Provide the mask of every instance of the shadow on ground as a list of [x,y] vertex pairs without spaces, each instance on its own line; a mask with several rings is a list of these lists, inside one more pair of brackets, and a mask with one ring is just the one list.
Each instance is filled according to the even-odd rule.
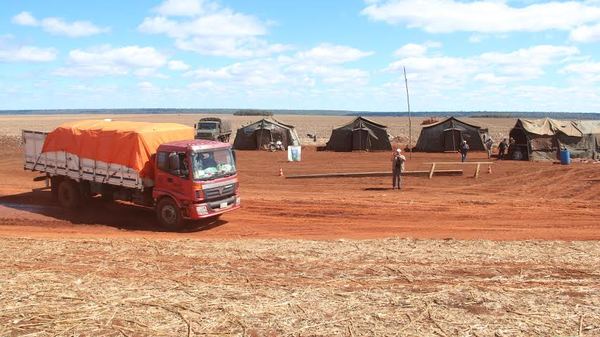
[[[151,231],[162,232],[166,230],[158,226],[153,209],[122,202],[107,202],[98,197],[93,198],[76,210],[68,210],[61,207],[54,201],[49,191],[34,191],[12,195],[0,196],[0,206],[50,217],[60,221],[67,221],[76,225],[104,225],[124,230],[139,231]],[[198,221],[188,221],[185,227],[174,232],[188,233],[207,230],[224,225],[228,221],[207,219]],[[36,220],[11,218],[11,223],[22,223],[35,224]]]

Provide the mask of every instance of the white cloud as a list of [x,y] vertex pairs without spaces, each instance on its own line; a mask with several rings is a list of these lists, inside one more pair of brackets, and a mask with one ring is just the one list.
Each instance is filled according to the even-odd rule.
[[570,40],[577,42],[587,43],[600,41],[600,22],[599,24],[578,27],[571,31],[570,36]]
[[509,53],[493,52],[484,53],[480,55],[480,59],[487,62],[496,64],[507,65],[523,64],[536,66],[549,64],[554,62],[559,59],[578,54],[579,52],[578,48],[569,46],[538,45],[527,48],[520,49]]
[[155,8],[154,7],[154,12],[164,16],[193,16],[198,15],[203,13],[208,9],[205,7],[214,8],[215,5],[206,2],[202,0],[165,0],[162,4]]
[[159,34],[164,34],[173,38],[187,38],[191,36],[201,36],[238,37],[257,36],[266,34],[266,28],[259,20],[251,16],[234,12],[226,9],[219,12],[183,20],[176,20],[161,16],[155,17],[145,18],[138,28],[144,33]]
[[600,81],[600,62],[589,61],[583,62],[570,64],[564,67],[561,71],[561,73],[566,73],[575,74],[579,76],[579,78],[587,82],[596,82]]
[[[174,39],[176,47],[183,50],[193,51],[205,55],[225,56],[235,58],[265,56],[284,51],[290,47],[279,44],[270,44],[260,38],[267,34],[267,24],[253,16],[236,12],[231,9],[222,7],[211,1],[189,0],[166,0],[155,10],[160,16],[146,17],[138,27],[139,31],[150,34],[163,34]],[[185,18],[172,18],[172,16],[185,16]]]
[[143,81],[138,83],[138,87],[142,93],[153,94],[160,92],[160,88],[159,88],[152,83],[148,81]]
[[76,21],[69,23],[60,18],[46,18],[41,21],[41,25],[45,31],[55,35],[62,35],[70,37],[81,37],[94,35],[107,32],[110,30],[105,27],[99,27],[90,22],[86,21]]
[[600,74],[600,62],[585,62],[583,63],[571,64],[562,69],[566,72],[581,73],[579,74],[590,73],[595,73]]
[[201,81],[199,82],[195,82],[188,85],[188,89],[195,90],[200,90],[213,89],[217,86],[211,81]]
[[188,72],[183,75],[187,77],[192,77],[198,79],[228,79],[232,77],[229,70],[230,66],[220,68],[216,69],[200,68]]
[[600,21],[600,7],[597,1],[572,1],[536,3],[520,7],[512,6],[505,1],[476,1],[466,2],[451,0],[369,0],[361,13],[376,21],[382,21],[392,24],[404,24],[411,28],[419,28],[431,33],[446,33],[460,31],[488,33],[511,32],[523,31],[530,32],[538,32],[548,30],[570,30],[587,23]]
[[49,62],[55,60],[58,53],[56,49],[52,48],[43,48],[25,45],[16,45],[12,43],[13,37],[9,35],[0,36],[0,62]]
[[168,67],[170,70],[177,71],[185,71],[189,69],[190,67],[189,65],[182,61],[178,60],[173,60],[168,62]]
[[236,58],[264,57],[276,53],[280,53],[290,49],[289,46],[278,44],[269,44],[263,40],[251,37],[247,38],[231,37],[205,36],[207,37],[194,37],[186,39],[178,39],[175,43],[176,47],[182,50],[191,51],[204,55],[222,56]]
[[355,61],[373,54],[373,52],[366,51],[362,51],[358,49],[346,46],[329,44],[327,43],[323,43],[309,50],[297,54],[297,58],[307,61],[328,64],[337,64]]
[[37,20],[28,12],[24,11],[12,17],[12,22],[19,25],[28,26],[37,26],[38,24]]
[[452,57],[440,55],[417,55],[403,58],[390,64],[386,70],[396,72],[402,71],[402,66],[406,67],[409,79],[415,82],[420,82],[423,86],[434,87],[453,86],[458,87],[468,84],[471,80],[493,84],[497,84],[530,80],[538,78],[544,74],[546,67],[558,64],[579,53],[578,48],[566,46],[538,45],[506,53],[494,52],[489,52],[469,57]]
[[394,52],[394,56],[403,57],[420,56],[425,54],[429,49],[434,48],[440,48],[441,44],[437,42],[430,41],[423,44],[419,44],[411,43],[405,45],[401,47]]
[[47,32],[56,35],[62,35],[74,38],[94,35],[107,32],[111,29],[105,27],[99,27],[88,21],[81,21],[67,22],[60,18],[50,17],[39,20],[29,13],[24,11],[18,14],[12,18],[13,23],[19,24],[19,25],[40,27]]
[[492,73],[480,73],[475,75],[473,79],[476,81],[479,81],[484,82],[490,84],[503,84],[509,82],[514,79],[508,76],[497,76],[496,74]]
[[158,73],[158,68],[138,68],[133,71],[134,75],[138,77],[150,77],[162,79],[167,79],[170,77],[168,76],[163,74],[159,72]]
[[163,66],[167,63],[167,58],[152,47],[148,47],[130,46],[118,48],[113,48],[109,46],[104,46],[87,50],[77,49],[70,51],[68,61],[69,67],[60,68],[54,73],[64,76],[91,76],[114,75],[127,75],[131,70],[135,70],[139,76],[147,76],[154,73],[154,70]]
[[326,86],[331,85],[338,87],[359,86],[367,83],[370,75],[366,70],[342,67],[342,63],[356,60],[371,54],[351,47],[325,44],[320,44],[314,48],[296,53],[294,56],[282,56],[275,58],[256,59],[244,62],[238,62],[224,67],[212,69],[204,68],[195,69],[184,74],[184,76],[193,78],[204,84],[210,83],[210,87],[214,88],[219,86],[234,87],[251,90],[259,90],[275,89],[283,87],[293,90],[302,90],[320,85]]
[[483,41],[487,36],[483,34],[473,34],[469,36],[468,41],[471,43],[479,43]]

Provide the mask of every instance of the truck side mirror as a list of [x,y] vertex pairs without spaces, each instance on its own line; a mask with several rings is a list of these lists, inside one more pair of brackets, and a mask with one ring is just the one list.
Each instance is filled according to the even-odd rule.
[[194,128],[197,129],[197,124],[194,124]]
[[180,173],[180,168],[179,157],[177,153],[175,152],[171,152],[168,157],[169,159],[169,170],[172,174],[177,175],[181,174]]

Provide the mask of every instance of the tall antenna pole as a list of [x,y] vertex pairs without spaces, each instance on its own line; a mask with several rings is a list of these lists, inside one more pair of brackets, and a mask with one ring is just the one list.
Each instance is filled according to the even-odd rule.
[[403,66],[404,77],[405,79],[405,84],[407,100],[408,115],[409,121],[409,146],[408,144],[409,150],[409,158],[413,159],[412,158],[412,126],[411,115],[410,104],[409,95],[408,84],[405,67]]

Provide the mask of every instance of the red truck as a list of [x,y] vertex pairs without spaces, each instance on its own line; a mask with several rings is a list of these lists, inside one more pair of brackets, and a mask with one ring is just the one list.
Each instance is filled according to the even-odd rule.
[[126,122],[106,120],[92,120],[63,124],[50,133],[22,130],[25,160],[24,169],[44,173],[43,179],[50,183],[52,193],[61,205],[67,208],[78,208],[89,198],[98,195],[105,199],[126,201],[155,209],[159,224],[166,229],[174,230],[183,227],[185,219],[214,218],[240,207],[239,186],[236,167],[235,154],[228,143],[194,139],[195,129],[179,124],[167,123]]

